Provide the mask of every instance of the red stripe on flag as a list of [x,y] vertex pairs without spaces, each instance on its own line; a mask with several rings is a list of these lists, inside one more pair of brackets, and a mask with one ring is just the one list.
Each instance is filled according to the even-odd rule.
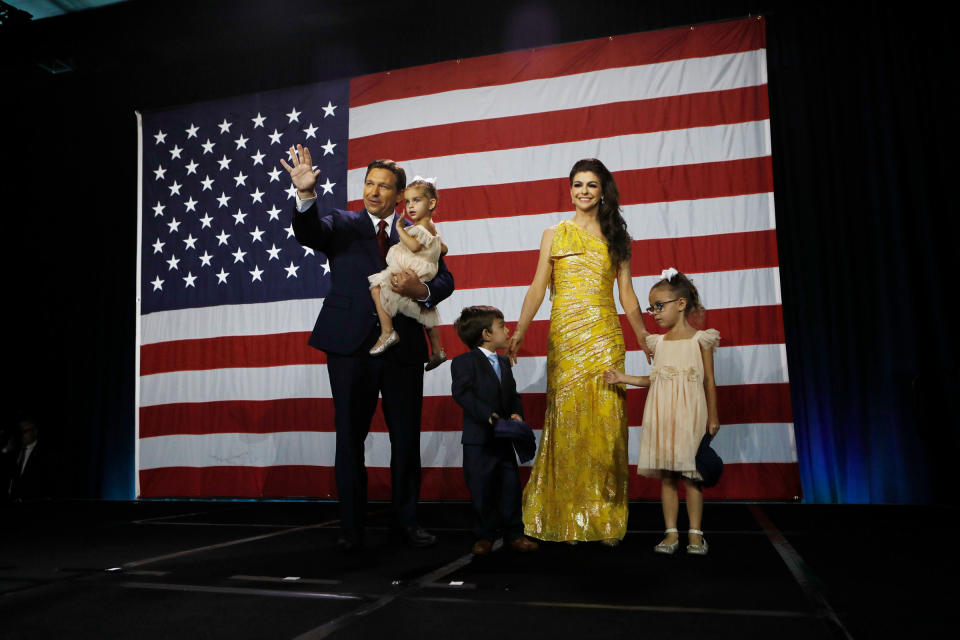
[[171,435],[200,435],[212,433],[270,433],[284,431],[335,431],[333,400],[320,398],[296,398],[259,401],[243,400],[190,403],[174,403],[141,407],[139,411],[139,430],[141,438]]
[[[260,336],[239,336],[163,342],[141,346],[141,376],[176,371],[203,370],[237,367],[258,367],[306,364],[325,364],[325,354],[308,346],[309,331]],[[754,344],[778,344],[784,342],[781,306],[762,306],[707,310],[703,326],[715,328],[722,334],[722,346]],[[544,356],[546,352],[549,321],[541,320],[532,322],[527,332],[521,354],[525,356]],[[441,325],[440,330],[445,350],[452,357],[466,351],[451,325]],[[625,317],[621,315],[620,320],[628,350],[638,350],[639,346]],[[655,333],[662,331],[648,314],[643,319],[648,330]],[[644,292],[638,292],[642,304],[645,298]],[[279,341],[275,349],[271,340],[275,338]]]
[[[773,191],[772,161],[770,155],[761,157],[719,162],[679,165],[613,172],[621,194],[621,206],[640,204],[766,193]],[[544,180],[448,189],[441,188],[436,217],[438,222],[508,217],[572,210],[568,178]],[[362,210],[362,200],[352,200],[346,206],[351,210]]]
[[171,341],[142,345],[140,375],[147,375],[173,371],[244,367],[260,367],[303,364],[326,364],[325,354],[307,345],[308,332],[291,332],[287,333],[247,336],[237,336]]
[[[140,438],[174,435],[192,435],[218,433],[269,433],[293,431],[335,432],[333,399],[317,398],[299,398],[264,401],[227,401],[158,405],[140,408]],[[793,422],[788,384],[718,386],[718,411],[723,424]],[[421,431],[458,431],[462,425],[461,409],[450,396],[426,396],[423,401]],[[546,401],[545,393],[522,394],[525,416],[533,428],[542,428]],[[627,395],[629,425],[641,425],[646,389],[628,388]],[[371,425],[371,432],[388,432],[379,404]]]
[[[276,466],[272,467],[170,467],[139,471],[140,497],[303,497],[335,499],[337,494],[333,467]],[[736,500],[777,499],[801,496],[798,465],[794,463],[748,463],[727,465],[717,487],[703,490],[707,499],[718,497]],[[423,468],[420,500],[469,500],[469,495],[460,467],[436,468]],[[372,500],[387,500],[391,498],[389,468],[371,467],[368,471],[368,497]],[[630,466],[630,499],[660,499],[660,481],[637,475],[635,467]],[[529,478],[530,468],[520,468],[521,481],[524,485]]]
[[[779,423],[793,423],[793,418],[788,384],[785,383],[717,386],[718,413],[722,424]],[[524,416],[532,428],[542,428],[546,409],[546,395],[542,393],[528,393],[521,396],[524,409]],[[628,425],[641,426],[647,389],[627,387]],[[435,420],[432,410],[441,408],[440,398],[424,398],[423,430],[428,430],[428,420]],[[453,406],[459,421],[459,407],[451,400],[441,404]],[[449,418],[449,406],[443,406],[442,418]]]
[[350,104],[352,108],[383,101],[455,90],[497,85],[587,72],[596,70],[734,53],[765,48],[765,27],[762,18],[749,18],[741,20],[617,36],[549,47],[424,65],[379,73],[352,79],[350,87]]
[[[675,265],[685,273],[699,273],[773,267],[779,265],[775,230],[758,231],[715,235],[633,241],[631,267],[633,276],[646,276],[660,273],[664,265]],[[533,280],[539,256],[538,250],[460,255],[447,255],[445,260],[450,271],[456,275],[458,290],[527,285]]]
[[349,139],[348,170],[368,166],[370,158],[402,158],[406,160],[527,147],[634,134],[762,120],[769,119],[767,86],[761,85],[729,90],[624,102],[516,116],[432,126]]
[[[722,476],[715,487],[703,489],[704,499],[755,500],[770,500],[799,499],[802,495],[798,463],[740,463],[736,464],[725,464]],[[661,484],[659,479],[643,477],[637,474],[635,467],[631,465],[631,474],[629,494],[632,500],[660,500]],[[681,498],[684,493],[681,489]]]
[[[733,425],[757,423],[793,423],[792,408],[789,391],[789,384],[785,383],[724,386],[717,387],[718,414],[722,425],[727,424]],[[628,388],[627,394],[628,416],[628,424],[636,426],[641,425],[647,389]],[[527,396],[524,396],[524,407],[527,411]],[[545,404],[545,394],[539,394],[542,398]],[[532,397],[531,401],[538,400]]]

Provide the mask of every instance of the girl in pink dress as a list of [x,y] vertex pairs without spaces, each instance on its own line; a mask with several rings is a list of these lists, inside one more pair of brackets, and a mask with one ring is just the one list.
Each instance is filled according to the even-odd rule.
[[439,318],[436,308],[423,308],[416,301],[393,292],[390,277],[407,269],[413,270],[423,282],[429,281],[437,274],[439,257],[448,251],[431,220],[438,198],[433,178],[428,179],[416,176],[405,189],[406,216],[415,224],[404,226],[404,216],[397,216],[397,228],[400,241],[390,248],[386,256],[387,268],[368,277],[381,328],[381,336],[369,353],[378,355],[398,342],[399,338],[393,326],[392,317],[398,312],[413,318],[427,328],[431,347],[431,355],[425,370],[431,370],[447,359],[442,347],[438,328]]
[[661,499],[666,529],[664,538],[654,549],[657,553],[674,554],[679,546],[679,534],[676,527],[679,508],[678,482],[683,481],[686,493],[686,505],[689,521],[687,554],[706,555],[708,548],[702,529],[703,496],[698,481],[702,480],[695,463],[697,449],[705,433],[716,434],[719,428],[714,371],[713,351],[721,338],[715,329],[698,330],[688,323],[691,314],[702,314],[703,308],[696,288],[684,274],[671,268],[663,271],[662,278],[651,288],[647,311],[653,315],[657,323],[668,330],[665,334],[649,335],[646,341],[655,354],[650,376],[631,376],[615,370],[605,371],[604,378],[608,384],[623,383],[650,388],[644,408],[637,472],[645,476],[661,478]]

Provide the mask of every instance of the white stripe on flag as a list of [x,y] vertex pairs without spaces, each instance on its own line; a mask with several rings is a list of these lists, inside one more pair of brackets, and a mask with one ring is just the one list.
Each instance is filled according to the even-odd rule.
[[760,461],[784,463],[798,462],[793,423],[778,423],[746,425],[723,425],[711,444],[721,458],[727,464],[756,462]]
[[[767,230],[771,229],[770,198],[768,192],[746,195],[630,205],[622,207],[623,215],[633,240],[668,239]],[[450,255],[464,255],[539,249],[540,239],[544,230],[572,217],[571,211],[553,213],[445,222],[438,223],[437,228],[450,250]]]
[[[144,316],[141,329],[143,344],[204,338],[312,331],[317,314],[322,306],[322,298],[244,305],[230,305],[153,313]],[[768,268],[689,274],[696,284],[706,307],[712,309],[780,305],[778,268]],[[507,322],[517,322],[526,290],[526,286],[458,289],[439,306],[443,324],[451,324],[463,307],[479,304],[491,304],[503,310]],[[659,279],[655,276],[633,277],[634,289],[640,299],[645,299],[650,287]],[[535,320],[549,320],[551,304],[546,299],[536,315]],[[618,311],[624,313],[618,300]]]
[[[408,175],[442,175],[441,188],[461,188],[554,179],[567,176],[572,163],[580,158],[600,157],[611,172],[747,159],[771,155],[767,119],[749,122],[617,136],[528,147],[452,155],[433,158],[399,159]],[[366,171],[365,167],[347,171],[347,196],[350,201],[361,198]]]
[[[263,434],[233,433],[158,436],[142,439],[141,470],[169,467],[207,467],[240,466],[262,467],[286,465],[302,465],[332,467],[335,461],[335,434],[331,432],[301,432],[294,431]],[[793,433],[793,425],[789,423],[725,425],[713,442],[713,446],[725,463],[788,463],[797,461]],[[420,434],[421,463],[423,467],[462,467],[461,433],[457,431],[427,431]],[[365,460],[368,467],[390,467],[389,433],[371,432],[365,442]],[[628,458],[630,464],[637,464],[641,427],[635,426],[629,429]],[[533,430],[539,445],[542,430]]]
[[765,49],[737,53],[594,71],[557,77],[452,91],[383,101],[350,109],[349,136],[355,138],[389,132],[462,122],[579,108],[611,103],[732,89],[767,84]]
[[[318,364],[168,372],[141,376],[141,407],[173,403],[304,398],[332,398],[326,365]],[[782,363],[780,344],[722,347],[717,350],[715,361],[716,381],[721,385],[761,384],[786,382],[787,373]],[[519,393],[546,393],[546,356],[521,357],[513,369]],[[443,366],[424,378],[424,396],[449,396],[451,387],[450,366]],[[635,375],[644,375],[650,370],[642,351],[629,351],[626,355],[626,371]]]
[[249,335],[264,335],[308,331],[312,329],[324,300],[320,298],[313,299],[289,300],[278,302],[219,306],[157,312],[144,315],[141,323],[142,345],[168,341]]
[[[711,444],[725,464],[768,462],[773,463],[788,463],[797,462],[797,455],[794,437],[794,425],[790,423],[751,423],[747,424],[723,425]],[[636,464],[639,456],[640,437],[643,427],[631,426],[628,446],[629,450],[628,455],[631,464]]]
[[[779,279],[778,267],[687,274],[694,280],[706,308],[713,309],[777,305],[781,304],[778,285],[773,282]],[[458,289],[446,300],[438,306],[443,324],[450,324],[462,308],[480,304],[496,306],[503,311],[507,322],[513,322],[518,319],[528,286],[467,289]],[[645,300],[651,287],[659,280],[659,276],[641,276],[632,278],[634,290],[640,300]],[[549,320],[551,307],[549,301],[545,300],[533,320]],[[618,298],[617,305],[619,313],[624,313]]]

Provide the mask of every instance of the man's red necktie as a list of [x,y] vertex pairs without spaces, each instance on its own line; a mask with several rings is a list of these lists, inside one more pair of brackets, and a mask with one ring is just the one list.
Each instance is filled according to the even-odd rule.
[[388,243],[388,238],[386,232],[387,223],[382,219],[378,224],[377,240],[380,252],[383,259],[386,260],[386,256],[389,248]]

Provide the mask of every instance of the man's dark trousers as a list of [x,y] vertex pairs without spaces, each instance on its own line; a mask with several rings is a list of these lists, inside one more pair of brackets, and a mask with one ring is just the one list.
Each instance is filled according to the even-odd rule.
[[420,430],[424,373],[422,362],[406,363],[389,359],[389,352],[379,356],[371,356],[367,352],[380,335],[378,326],[357,354],[346,356],[327,353],[327,363],[334,400],[336,433],[336,480],[341,509],[342,526],[348,541],[361,542],[366,507],[367,473],[364,463],[364,445],[377,404],[378,392],[383,396],[382,408],[390,435],[392,500],[399,526],[416,526],[416,505],[420,490]]

